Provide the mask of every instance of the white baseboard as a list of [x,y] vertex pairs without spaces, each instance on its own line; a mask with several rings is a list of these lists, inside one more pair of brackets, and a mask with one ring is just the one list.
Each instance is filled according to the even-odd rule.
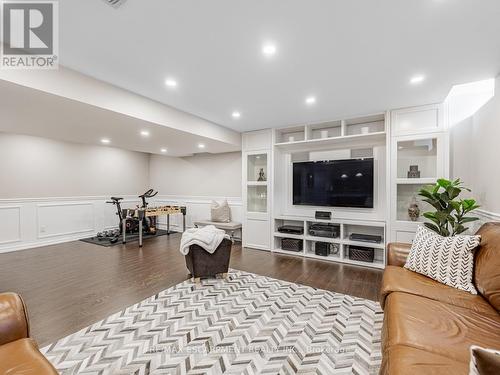
[[480,217],[481,220],[488,221],[499,221],[500,223],[500,213],[496,213],[488,211],[481,209],[475,210],[472,214],[476,213],[476,216]]

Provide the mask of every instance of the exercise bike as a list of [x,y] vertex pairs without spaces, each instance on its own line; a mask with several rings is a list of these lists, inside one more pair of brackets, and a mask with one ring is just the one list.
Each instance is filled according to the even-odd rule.
[[[154,216],[150,217],[145,217],[143,220],[143,229],[144,233],[156,234],[156,218],[157,217]],[[148,205],[148,203],[145,199],[155,197],[158,193],[158,191],[154,191],[154,189],[150,189],[140,196],[139,194],[139,198],[141,198],[142,202],[142,204],[141,209],[146,210]]]
[[[127,234],[139,233],[140,218],[132,215],[135,213],[135,209],[121,209],[121,201],[125,198],[117,197],[112,197],[106,203],[115,205],[117,210],[116,214],[119,220],[119,224],[118,229],[100,232],[96,236],[100,242],[106,240],[112,243],[116,243],[121,235],[123,234],[123,221],[125,218],[125,230]],[[144,217],[142,221],[143,233],[156,234],[156,217]],[[137,207],[138,209],[145,210],[148,205],[147,199],[154,197],[159,193],[152,189],[150,189],[143,194],[138,196],[142,200],[142,205]]]
[[[127,234],[139,232],[139,218],[129,215],[130,212],[135,210],[122,209],[120,201],[124,198],[116,197],[110,197],[111,200],[106,202],[111,204],[116,205],[117,211],[116,215],[118,216],[119,220],[119,233],[122,234],[123,230],[123,221],[125,218],[125,229]],[[158,194],[157,190],[156,192],[152,189],[150,189],[143,194],[138,196],[142,200],[142,205],[136,207],[144,210],[148,207],[148,203],[146,199],[152,198]],[[156,230],[156,226],[154,221],[154,217],[148,217],[143,219],[143,231],[146,233],[154,233]]]
[[[111,197],[110,200],[105,203],[116,205],[117,212],[116,214],[119,219],[119,229],[117,230],[121,235],[123,226],[122,225],[124,217],[127,211],[122,209],[120,201],[124,199],[120,197]],[[138,232],[139,226],[139,220],[129,216],[126,220],[126,233],[133,233]]]

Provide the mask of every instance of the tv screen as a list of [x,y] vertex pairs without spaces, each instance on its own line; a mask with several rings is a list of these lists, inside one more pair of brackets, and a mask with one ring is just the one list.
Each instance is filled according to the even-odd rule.
[[374,161],[371,159],[357,159],[313,162],[301,162],[293,163],[293,205],[302,205],[340,207],[373,208],[374,170]]

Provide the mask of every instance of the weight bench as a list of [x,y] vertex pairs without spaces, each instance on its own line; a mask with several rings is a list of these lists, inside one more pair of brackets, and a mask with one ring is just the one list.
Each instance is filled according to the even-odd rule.
[[215,222],[207,220],[205,221],[198,221],[194,222],[195,227],[201,227],[210,225],[214,225],[216,228],[224,230],[228,232],[229,232],[230,238],[233,243],[234,241],[234,234],[237,230],[241,230],[242,228],[242,224],[237,222]]

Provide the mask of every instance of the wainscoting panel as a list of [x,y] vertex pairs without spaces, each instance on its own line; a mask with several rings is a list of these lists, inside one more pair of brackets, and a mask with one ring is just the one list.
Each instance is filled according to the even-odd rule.
[[1,207],[0,205],[0,245],[8,244],[21,241],[21,206],[9,206]]
[[81,234],[86,233],[91,235],[96,231],[95,226],[95,213],[93,202],[64,202],[62,203],[41,204],[37,205],[38,238],[41,239],[47,238]]
[[[110,197],[100,196],[85,197],[28,198],[18,199],[0,199],[0,253],[20,250],[76,240],[91,236],[100,231],[118,228],[118,219],[115,205],[105,203]],[[163,205],[185,205],[187,209],[186,225],[191,228],[196,220],[206,220],[210,218],[210,206],[212,198],[219,201],[227,198],[219,197],[173,196],[158,196],[149,200],[150,206]],[[235,198],[227,197],[234,221],[242,222],[242,205],[241,198]],[[133,208],[140,204],[140,200],[134,196],[123,196],[122,208]],[[180,231],[182,227],[182,215],[171,215],[171,229]],[[161,217],[159,227],[166,228],[166,217]]]
[[470,226],[470,233],[475,233],[479,227],[483,224],[487,222],[500,222],[500,213],[495,213],[487,211],[482,209],[477,209],[479,210],[472,212],[472,216],[480,217],[478,221],[474,222]]

